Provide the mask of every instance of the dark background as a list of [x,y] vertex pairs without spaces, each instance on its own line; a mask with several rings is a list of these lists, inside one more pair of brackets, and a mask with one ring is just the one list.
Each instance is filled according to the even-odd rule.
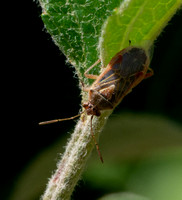
[[[8,57],[5,64],[6,73],[3,75],[7,78],[4,83],[6,89],[4,97],[5,103],[2,107],[6,110],[4,116],[2,131],[3,135],[1,142],[1,152],[3,163],[2,167],[4,172],[2,176],[3,183],[1,187],[2,191],[1,193],[2,197],[1,199],[5,199],[19,174],[39,152],[51,145],[62,133],[66,133],[74,125],[74,121],[69,121],[62,124],[47,125],[42,127],[38,126],[38,122],[58,118],[65,118],[77,114],[79,110],[81,101],[77,78],[74,78],[74,69],[65,63],[65,57],[54,44],[50,36],[46,31],[40,16],[41,9],[36,2],[31,2],[24,7],[17,17],[16,22],[16,28],[12,28],[12,33],[10,34],[13,39],[13,43],[8,48]],[[182,13],[180,10],[173,18],[155,43],[153,58],[151,64],[151,68],[154,69],[154,76],[143,82],[126,97],[120,105],[116,108],[115,113],[125,110],[130,110],[134,112],[139,112],[156,113],[164,115],[181,124],[182,122],[182,38],[182,28],[181,24],[182,18]]]

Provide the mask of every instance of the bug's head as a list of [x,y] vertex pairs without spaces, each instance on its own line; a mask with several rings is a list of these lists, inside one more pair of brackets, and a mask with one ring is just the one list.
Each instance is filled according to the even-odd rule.
[[87,102],[82,105],[85,109],[87,113],[87,115],[91,115],[100,116],[101,114],[97,106],[95,106],[89,102]]

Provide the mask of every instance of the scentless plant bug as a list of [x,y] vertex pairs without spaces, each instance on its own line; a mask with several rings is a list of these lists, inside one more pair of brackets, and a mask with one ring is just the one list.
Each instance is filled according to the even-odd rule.
[[90,67],[87,70],[84,74],[87,78],[96,79],[92,86],[88,88],[82,88],[89,93],[89,98],[88,102],[84,103],[83,105],[88,115],[96,116],[100,116],[102,110],[114,109],[128,93],[144,79],[149,77],[153,75],[153,70],[149,66],[150,61],[148,53],[144,49],[136,47],[129,46],[129,47],[122,50],[113,57],[107,66],[99,76],[90,74],[88,72],[101,61],[99,60]]
[[116,54],[111,60],[107,66],[100,75],[94,75],[88,73],[91,69],[101,62],[100,59],[87,69],[84,74],[87,78],[91,79],[95,79],[95,82],[89,87],[83,87],[83,91],[89,92],[88,102],[83,103],[83,107],[85,110],[79,114],[70,118],[60,119],[53,120],[39,123],[40,125],[53,123],[65,120],[73,119],[79,116],[84,112],[91,116],[91,133],[101,160],[103,163],[103,160],[96,140],[92,128],[92,122],[93,116],[97,116],[97,117],[101,115],[101,111],[106,110],[114,109],[131,90],[136,86],[144,79],[149,77],[153,75],[153,69],[149,68],[150,60],[149,55],[147,51],[140,47],[129,46]]

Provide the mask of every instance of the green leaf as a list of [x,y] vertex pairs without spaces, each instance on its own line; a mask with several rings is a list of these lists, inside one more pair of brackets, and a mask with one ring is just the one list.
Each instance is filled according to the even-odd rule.
[[131,45],[140,46],[148,50],[161,32],[163,28],[167,25],[168,22],[175,13],[178,8],[182,5],[182,1],[180,0],[135,0],[131,0],[129,1],[124,1],[119,8],[115,9],[112,15],[107,19],[103,29],[100,43],[101,57],[104,65],[108,64],[108,63],[115,54],[124,48],[128,46],[130,39]]
[[[89,1],[83,0],[78,1],[76,0],[67,1],[53,0],[46,1],[44,0],[39,0],[42,6],[44,11],[42,15],[43,20],[46,28],[51,35],[54,41],[72,64],[74,65],[77,71],[78,75],[83,77],[83,74],[86,68],[87,68],[97,60],[99,56],[99,53],[97,48],[102,26],[107,17],[111,14],[114,8],[119,6],[121,0],[113,0],[115,1],[105,0],[104,1],[96,0]],[[99,72],[99,70],[96,71]]]
[[[182,3],[182,0],[125,0],[122,4],[120,0],[94,0],[90,1],[82,0],[79,1],[75,0],[65,1],[67,0],[40,0],[43,11],[42,18],[46,28],[51,35],[54,41],[72,64],[74,65],[80,78],[83,78],[84,71],[101,56],[104,67],[108,63],[113,56],[128,45],[128,41],[131,40],[132,44],[142,46],[148,50],[154,41]],[[100,68],[96,66],[95,72],[99,73]],[[101,42],[98,49],[99,40]],[[87,79],[84,80],[87,84]]]

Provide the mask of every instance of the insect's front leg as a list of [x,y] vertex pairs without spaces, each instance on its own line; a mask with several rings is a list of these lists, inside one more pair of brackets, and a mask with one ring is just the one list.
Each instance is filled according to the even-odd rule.
[[98,75],[88,74],[89,71],[94,67],[102,61],[100,59],[98,60],[91,66],[85,71],[84,76],[90,79],[97,79],[98,77]]
[[[98,77],[98,75],[90,74],[87,73],[94,67],[102,61],[99,59],[97,61],[84,72],[84,76],[87,78],[92,79],[97,79]],[[85,86],[84,82],[82,80],[81,82],[82,86],[82,90],[86,92],[89,92],[90,91],[90,87]]]

